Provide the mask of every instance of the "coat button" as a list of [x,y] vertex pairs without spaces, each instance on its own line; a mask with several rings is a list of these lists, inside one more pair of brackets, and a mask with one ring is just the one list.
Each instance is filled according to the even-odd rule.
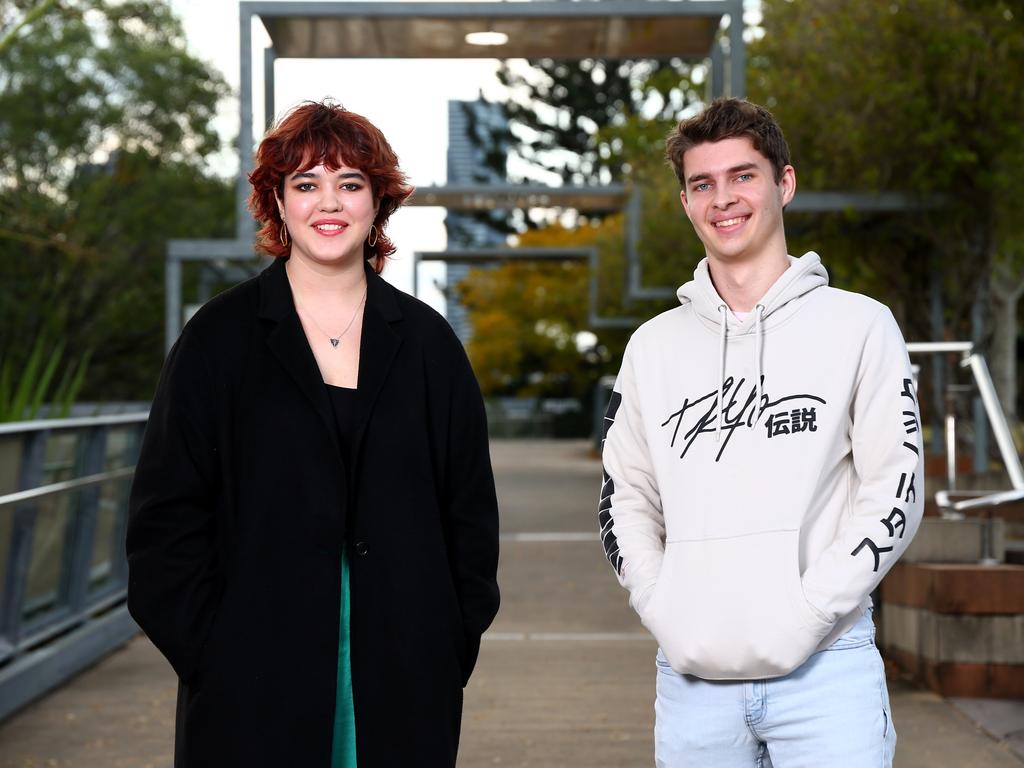
[[357,555],[361,556],[365,556],[368,551],[368,547],[365,541],[357,541],[354,548]]

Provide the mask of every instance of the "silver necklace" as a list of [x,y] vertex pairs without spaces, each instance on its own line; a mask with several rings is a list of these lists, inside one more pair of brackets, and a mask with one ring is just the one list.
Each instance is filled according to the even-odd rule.
[[339,347],[341,340],[349,330],[353,324],[355,319],[363,305],[366,298],[366,288],[360,301],[348,323],[342,331],[336,336],[332,336],[323,329],[316,320],[311,313],[307,312],[301,304],[296,303],[300,307],[313,323],[317,329],[327,337],[334,348]]

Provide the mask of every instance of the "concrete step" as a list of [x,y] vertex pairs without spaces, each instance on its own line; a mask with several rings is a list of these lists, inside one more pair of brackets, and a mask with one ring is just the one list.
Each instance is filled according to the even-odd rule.
[[986,534],[986,520],[970,517],[955,520],[938,517],[924,517],[910,546],[901,558],[901,562],[934,563],[978,563],[982,557],[984,535],[991,536],[993,558],[1000,562],[1006,559],[1006,527],[1002,519],[996,518],[991,521],[991,533]]

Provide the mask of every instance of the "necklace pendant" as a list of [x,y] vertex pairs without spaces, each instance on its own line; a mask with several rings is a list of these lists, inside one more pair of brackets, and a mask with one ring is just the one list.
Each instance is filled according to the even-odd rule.
[[340,342],[340,338],[329,338],[330,342],[332,346],[336,348],[338,347]]

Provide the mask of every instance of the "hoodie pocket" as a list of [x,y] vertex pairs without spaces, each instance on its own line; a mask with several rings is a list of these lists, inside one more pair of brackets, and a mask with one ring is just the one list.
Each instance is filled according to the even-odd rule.
[[789,530],[758,533],[726,538],[668,542],[659,579],[641,617],[658,642],[674,670],[708,679],[754,679],[776,677],[789,673],[807,659],[832,627],[821,619],[803,596],[798,563],[798,531]]

